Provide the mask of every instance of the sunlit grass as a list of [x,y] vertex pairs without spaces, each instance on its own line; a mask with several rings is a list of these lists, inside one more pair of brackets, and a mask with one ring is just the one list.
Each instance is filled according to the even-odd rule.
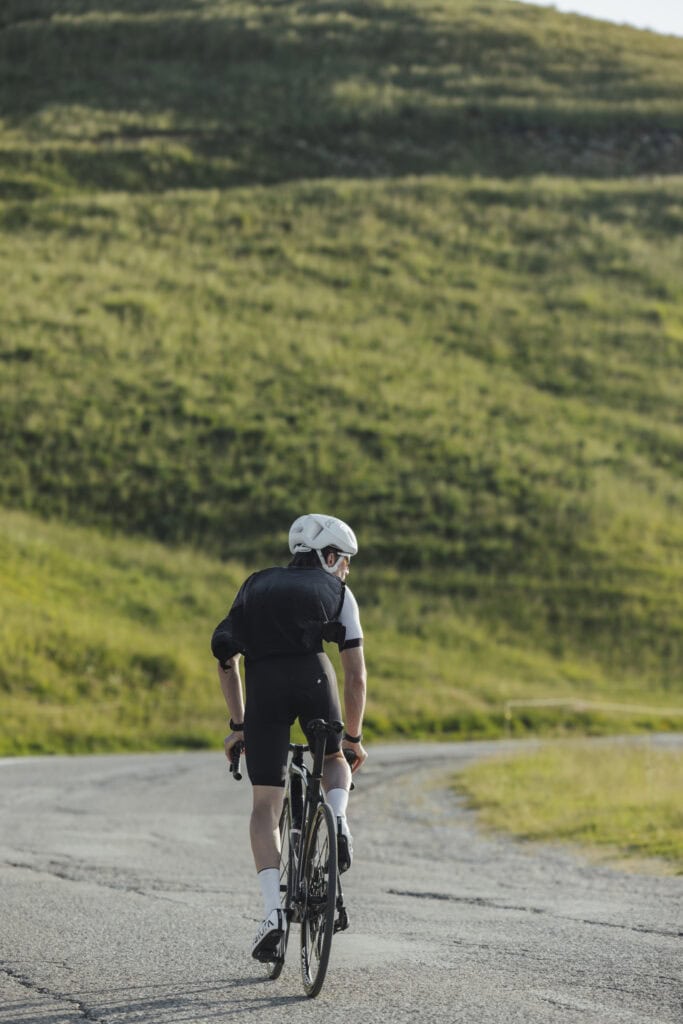
[[222,0],[147,4],[143,11],[125,0],[112,0],[92,11],[82,4],[46,0],[26,11],[24,0],[5,0],[0,18],[1,95],[0,186],[11,195],[38,195],[53,188],[160,190],[182,186],[201,188],[335,176],[362,178],[412,174],[493,175],[506,177],[546,172],[604,177],[681,171],[680,117],[683,80],[680,41],[501,0],[491,0],[484,9],[476,0],[383,0],[351,5],[284,5],[276,0]]
[[457,790],[464,792],[483,823],[527,840],[573,842],[604,849],[616,858],[663,858],[678,873],[683,875],[683,812],[681,802],[683,787],[683,753],[650,745],[567,742],[542,747],[534,753],[505,756],[468,768],[454,780]]

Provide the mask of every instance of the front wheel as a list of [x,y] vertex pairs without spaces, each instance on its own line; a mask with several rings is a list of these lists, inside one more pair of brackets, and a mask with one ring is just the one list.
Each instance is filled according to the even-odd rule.
[[280,943],[275,959],[266,963],[266,971],[269,978],[274,980],[279,977],[283,969],[289,933],[290,919],[288,906],[290,894],[290,846],[291,824],[291,808],[289,799],[287,795],[284,801],[279,823],[280,843],[280,886],[281,900],[285,915],[285,931]]
[[318,806],[312,821],[305,856],[303,876],[305,900],[301,929],[301,957],[303,984],[307,996],[314,997],[320,992],[328,965],[335,920],[337,877],[337,850],[335,821],[331,808],[323,803]]

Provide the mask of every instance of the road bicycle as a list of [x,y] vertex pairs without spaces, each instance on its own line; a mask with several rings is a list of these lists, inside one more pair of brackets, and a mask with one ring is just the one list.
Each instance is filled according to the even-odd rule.
[[[347,929],[349,924],[338,867],[337,834],[336,820],[331,808],[325,801],[321,783],[327,736],[341,734],[343,723],[315,719],[309,723],[306,731],[313,744],[313,750],[306,744],[291,744],[284,802],[279,824],[281,845],[280,884],[285,921],[285,928],[277,950],[264,961],[269,979],[277,979],[283,970],[291,925],[300,924],[300,957],[303,985],[307,996],[314,997],[320,992],[327,972],[333,934]],[[239,778],[239,751],[234,750],[231,770],[235,778]],[[303,755],[310,750],[313,764],[308,766]]]

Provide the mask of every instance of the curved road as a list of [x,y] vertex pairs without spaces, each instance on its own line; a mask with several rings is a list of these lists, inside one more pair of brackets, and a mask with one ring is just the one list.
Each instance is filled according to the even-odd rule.
[[[250,786],[230,779],[222,753],[205,753],[0,760],[0,1024],[81,1024],[85,1021],[186,1024],[298,1022],[371,1020],[375,1024],[415,1021],[473,1024],[680,1024],[683,1019],[683,879],[623,873],[590,864],[564,849],[532,847],[477,832],[472,816],[444,786],[448,773],[507,744],[375,746],[353,794],[350,816],[356,840],[356,862],[344,881],[352,929],[335,937],[327,982],[316,1001],[303,997],[297,961],[298,930],[293,931],[286,968],[278,982],[267,981],[247,952],[261,912],[246,834]],[[680,736],[661,741],[680,744]]]

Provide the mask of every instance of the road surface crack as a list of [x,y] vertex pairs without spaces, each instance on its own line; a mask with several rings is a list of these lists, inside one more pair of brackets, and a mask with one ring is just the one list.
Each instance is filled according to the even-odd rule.
[[35,864],[25,861],[6,860],[1,863],[9,867],[32,872],[39,875],[45,875],[76,884],[90,884],[112,891],[153,899],[182,903],[184,897],[209,893],[223,895],[223,889],[203,887],[173,880],[166,881],[153,878],[144,878],[111,868],[86,864],[75,861],[54,861]]
[[623,930],[646,934],[677,938],[683,937],[683,931],[658,929],[643,925],[633,924],[634,925],[574,917],[555,913],[551,910],[532,906],[503,903],[483,897],[469,897],[437,892],[423,892],[407,890],[389,889],[388,894],[419,899],[445,901],[494,909],[552,916],[559,920],[571,921],[592,926]]
[[125,892],[143,896],[148,895],[142,888],[119,879],[106,880],[96,875],[96,868],[89,866],[85,867],[52,861],[47,864],[37,865],[26,862],[14,861],[4,861],[8,866],[16,869],[30,871],[36,874],[48,875],[61,880],[76,883],[88,883],[119,892]]
[[33,981],[24,974],[12,968],[7,963],[0,963],[0,972],[13,981],[30,992],[40,994],[57,1002],[61,1002],[73,1007],[83,1020],[96,1022],[102,1019],[92,1010],[88,1008],[79,1000],[64,993],[56,992]]

